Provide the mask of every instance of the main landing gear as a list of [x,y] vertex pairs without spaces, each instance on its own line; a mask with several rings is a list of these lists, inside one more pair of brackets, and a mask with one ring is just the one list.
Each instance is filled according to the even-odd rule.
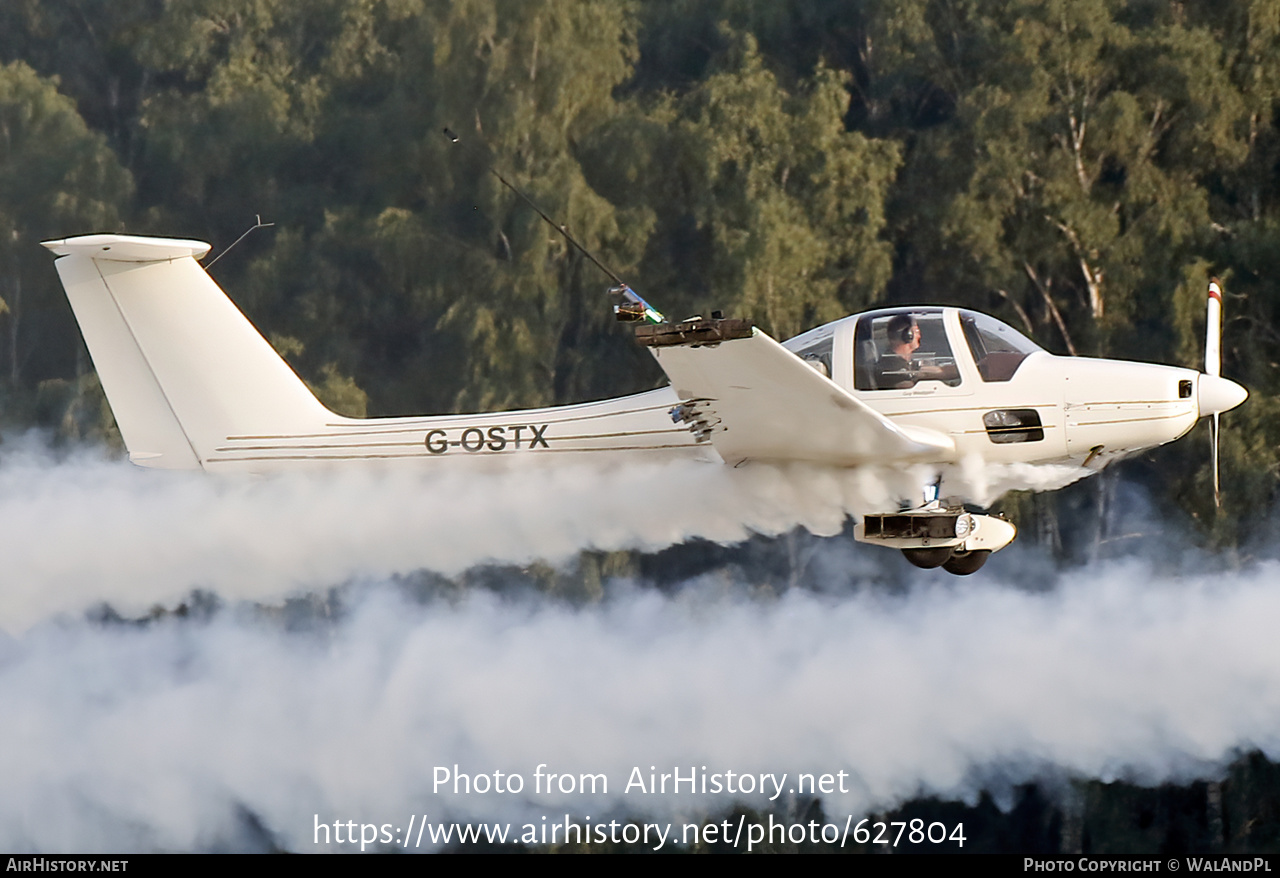
[[901,550],[906,559],[916,567],[927,569],[941,567],[954,575],[970,575],[980,569],[991,555],[991,550],[978,549],[967,551],[959,551],[951,547],[933,547],[929,548],[905,548]]

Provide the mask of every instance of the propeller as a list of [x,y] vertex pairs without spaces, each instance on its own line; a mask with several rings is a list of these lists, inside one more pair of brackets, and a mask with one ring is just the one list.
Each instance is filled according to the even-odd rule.
[[[1208,290],[1206,325],[1205,372],[1209,376],[1220,377],[1221,357],[1220,343],[1221,337],[1221,288],[1215,280],[1210,282]],[[1219,446],[1220,412],[1214,411],[1211,416],[1210,427],[1210,437],[1215,507],[1221,508],[1220,487]]]
[[1218,281],[1214,279],[1209,282],[1206,323],[1205,366],[1204,374],[1200,375],[1197,398],[1200,416],[1210,416],[1210,436],[1215,506],[1221,508],[1219,462],[1220,414],[1237,406],[1247,398],[1247,391],[1241,386],[1220,376],[1221,364],[1221,325],[1222,291]]

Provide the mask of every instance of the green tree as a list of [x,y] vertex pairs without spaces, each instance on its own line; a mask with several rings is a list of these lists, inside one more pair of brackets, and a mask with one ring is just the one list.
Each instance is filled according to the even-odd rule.
[[101,136],[88,130],[71,100],[58,92],[54,82],[44,79],[20,61],[0,67],[0,288],[7,306],[3,320],[7,322],[0,345],[9,392],[29,390],[38,380],[82,374],[87,367],[67,303],[45,252],[36,245],[41,240],[94,231],[115,231],[131,190],[131,180]]
[[[524,205],[485,171],[497,164],[588,246],[621,267],[636,261],[613,209],[586,185],[572,153],[574,139],[613,110],[611,90],[629,74],[633,51],[628,7],[613,3],[440,2],[332,0],[321,10],[268,0],[204,0],[173,4],[153,30],[190,35],[167,44],[153,40],[152,66],[182,79],[147,102],[148,143],[172,181],[161,209],[170,222],[179,208],[211,218],[210,231],[227,240],[256,212],[279,223],[272,245],[261,241],[226,269],[226,281],[266,326],[305,341],[301,369],[312,376],[333,365],[372,388],[371,410],[381,412],[535,404],[582,393],[581,335],[615,332],[604,315],[586,326],[572,317],[579,299],[598,296],[604,279],[585,274],[576,255]],[[464,136],[453,148],[440,132],[447,125]]]
[[1133,356],[1168,356],[1178,346],[1168,322],[1150,316],[1168,314],[1179,297],[1201,294],[1188,286],[1187,271],[1210,234],[1209,198],[1201,180],[1207,168],[1232,166],[1245,155],[1235,131],[1243,107],[1219,63],[1213,35],[1168,16],[1139,17],[1117,0],[1048,1],[1016,4],[975,3],[962,23],[944,22],[927,32],[934,44],[916,53],[935,64],[934,81],[948,83],[956,106],[952,119],[922,135],[911,157],[912,194],[927,188],[953,194],[938,219],[938,241],[926,254],[947,272],[964,263],[963,284],[972,300],[1003,298],[1034,329],[1048,322],[1067,350],[1124,351]]
[[753,319],[769,332],[785,337],[877,301],[891,272],[889,244],[882,239],[885,199],[898,165],[897,147],[844,129],[849,97],[843,76],[822,66],[792,92],[766,67],[751,34],[740,34],[709,77],[682,95],[661,97],[643,111],[630,113],[599,132],[585,153],[593,181],[610,200],[649,212],[657,222],[646,253],[646,272],[670,310],[723,308]]
[[13,0],[0,5],[0,62],[23,61],[44,77],[56,81],[60,92],[72,99],[89,128],[106,136],[123,165],[133,173],[146,167],[137,162],[136,148],[141,140],[138,122],[142,104],[154,85],[154,71],[146,67],[139,51],[139,40],[145,35],[147,25],[159,18],[166,0],[113,0],[109,4],[91,0]]

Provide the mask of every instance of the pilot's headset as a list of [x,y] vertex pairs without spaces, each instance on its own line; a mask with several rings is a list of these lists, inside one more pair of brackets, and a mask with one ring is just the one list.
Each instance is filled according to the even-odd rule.
[[906,321],[892,320],[894,324],[901,323],[901,326],[889,327],[887,333],[892,341],[896,343],[909,344],[913,340],[915,330],[918,324],[914,317],[907,315],[900,315],[906,318]]

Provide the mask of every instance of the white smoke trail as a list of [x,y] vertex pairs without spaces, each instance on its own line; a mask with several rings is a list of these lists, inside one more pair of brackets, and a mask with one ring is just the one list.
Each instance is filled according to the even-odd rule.
[[[868,590],[836,599],[794,591],[777,600],[749,601],[691,588],[674,597],[625,589],[597,608],[506,601],[479,592],[454,605],[413,603],[389,587],[363,589],[329,633],[287,633],[262,618],[225,611],[206,623],[170,619],[146,628],[47,623],[0,644],[0,847],[10,850],[189,850],[236,844],[237,813],[252,812],[275,843],[296,851],[314,850],[314,819],[403,824],[411,813],[436,819],[537,820],[537,815],[693,817],[734,804],[768,805],[765,795],[650,795],[623,791],[633,768],[782,773],[847,773],[849,793],[823,797],[827,815],[859,814],[923,794],[975,799],[980,778],[997,772],[1011,784],[1056,774],[1155,783],[1211,776],[1243,749],[1280,756],[1280,650],[1272,626],[1280,608],[1274,563],[1241,573],[1154,582],[1144,563],[1100,565],[1038,594],[971,580],[917,587],[894,597]],[[432,793],[433,770],[457,764],[464,773],[521,773],[526,785],[522,795]],[[540,763],[550,772],[606,774],[608,793],[533,795],[533,775]]]
[[[4,559],[4,585],[0,593],[0,629],[17,631],[58,613],[78,613],[105,602],[128,617],[144,614],[153,606],[173,606],[198,587],[231,599],[272,601],[360,576],[382,576],[424,568],[450,575],[483,563],[561,562],[584,549],[658,549],[696,537],[729,544],[756,533],[777,535],[801,524],[817,534],[839,533],[849,514],[897,508],[898,497],[912,497],[934,476],[929,471],[847,470],[757,465],[735,469],[689,461],[665,463],[604,460],[588,465],[487,472],[451,469],[426,474],[392,470],[324,473],[290,477],[221,479],[198,473],[150,471],[84,454],[58,463],[36,447],[7,454],[0,466],[0,558]],[[1077,478],[1081,469],[1027,471],[969,466],[949,477],[948,487],[984,495],[1035,479]]]
[[[312,850],[313,818],[402,823],[409,813],[454,818],[527,817],[555,808],[604,814],[696,814],[729,806],[723,797],[623,794],[631,768],[764,772],[849,772],[849,793],[827,799],[828,810],[882,807],[924,791],[972,796],[979,773],[1011,764],[1014,779],[1043,770],[1161,780],[1212,770],[1240,747],[1273,748],[1277,701],[1274,648],[1258,625],[1276,609],[1258,574],[1220,582],[1176,582],[1153,591],[1150,571],[1124,566],[1090,571],[1090,583],[1036,596],[979,583],[924,586],[895,598],[842,588],[840,598],[793,592],[777,602],[750,602],[707,587],[667,597],[636,590],[588,610],[474,594],[455,606],[414,604],[390,586],[361,587],[323,635],[287,633],[260,613],[221,612],[211,621],[99,627],[73,617],[105,602],[129,617],[208,589],[227,601],[269,602],[346,582],[424,568],[452,574],[480,563],[565,559],[585,548],[658,548],[695,536],[727,542],[804,525],[816,533],[837,533],[848,515],[907,497],[932,474],[679,464],[414,477],[366,476],[230,481],[146,471],[86,456],[59,463],[34,451],[8,454],[0,468],[0,627],[11,632],[0,644],[0,845],[11,850],[185,850],[244,845],[242,814],[251,813],[278,844]],[[431,792],[432,770],[455,763],[471,773],[535,771],[604,772],[611,786],[598,796],[444,796]],[[946,476],[977,496],[1028,474],[985,468]],[[821,550],[815,570],[845,565],[846,543]]]

